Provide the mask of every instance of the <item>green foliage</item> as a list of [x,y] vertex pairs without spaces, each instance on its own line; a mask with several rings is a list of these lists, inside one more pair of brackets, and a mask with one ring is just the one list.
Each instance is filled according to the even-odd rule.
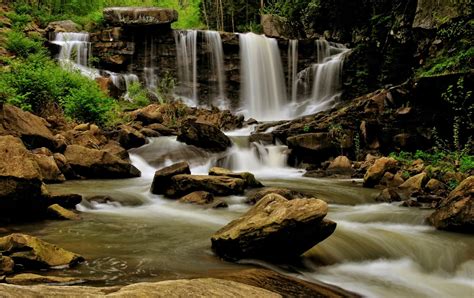
[[149,100],[148,98],[146,89],[142,87],[142,85],[138,82],[133,82],[128,88],[128,92],[125,97],[130,101],[132,102],[135,107],[141,107],[145,106],[149,104]]
[[460,157],[454,152],[449,152],[437,150],[430,152],[418,150],[415,153],[402,151],[398,153],[392,152],[389,156],[395,159],[405,166],[410,166],[412,162],[418,159],[423,160],[428,172],[433,171],[434,168],[441,173],[454,172],[459,171],[465,173],[467,173],[474,170],[474,156],[464,152]]
[[166,72],[160,80],[156,91],[160,103],[170,102],[173,98],[173,91],[175,86],[175,82],[174,78],[172,74],[168,72]]
[[26,37],[24,33],[12,30],[7,35],[6,48],[17,55],[25,58],[26,57],[32,54],[36,54],[45,52],[41,39],[36,40]]
[[[52,104],[62,107],[67,117],[87,122],[94,122],[100,125],[106,125],[109,114],[114,108],[115,102],[103,94],[97,85],[95,81],[89,79],[76,72],[70,72],[62,69],[53,61],[41,52],[37,54],[33,54],[24,59],[16,59],[12,61],[9,67],[0,72],[0,88],[1,86],[0,98],[6,102],[34,112],[40,114],[44,112],[44,109]],[[2,87],[7,85],[7,89]]]

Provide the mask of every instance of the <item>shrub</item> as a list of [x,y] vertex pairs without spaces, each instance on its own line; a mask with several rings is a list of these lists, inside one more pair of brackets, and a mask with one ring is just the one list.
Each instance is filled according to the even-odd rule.
[[36,39],[32,39],[25,36],[23,32],[12,31],[7,34],[6,48],[17,55],[24,58],[32,54],[42,53],[45,51],[43,46],[41,40]]

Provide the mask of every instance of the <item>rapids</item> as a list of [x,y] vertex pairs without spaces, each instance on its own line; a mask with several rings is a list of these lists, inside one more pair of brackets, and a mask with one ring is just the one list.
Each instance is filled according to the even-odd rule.
[[[213,272],[262,266],[309,281],[319,280],[370,297],[471,297],[474,290],[474,240],[472,236],[438,231],[424,224],[424,217],[431,211],[400,207],[395,204],[382,204],[374,202],[375,190],[362,188],[359,181],[304,178],[301,170],[286,167],[285,146],[266,146],[249,144],[244,135],[246,131],[228,133],[235,145],[223,154],[211,154],[200,149],[177,142],[173,136],[151,139],[149,144],[131,151],[131,160],[144,174],[139,179],[71,181],[58,185],[50,185],[49,189],[55,192],[79,193],[85,196],[104,195],[112,197],[116,202],[106,204],[94,203],[83,203],[77,207],[82,213],[83,221],[50,221],[39,224],[24,224],[13,228],[25,233],[29,233],[83,255],[88,261],[75,268],[46,274],[81,277],[90,284],[105,285],[129,284],[133,282],[204,276]],[[330,206],[328,217],[339,224],[334,234],[302,256],[298,262],[289,264],[274,264],[253,260],[245,260],[238,263],[225,262],[214,256],[210,248],[210,236],[221,227],[250,208],[243,203],[244,197],[233,196],[223,198],[230,204],[226,210],[207,210],[169,200],[149,192],[154,170],[182,159],[190,163],[192,173],[205,173],[213,165],[225,166],[235,170],[250,170],[267,186],[286,187],[310,193],[328,202]]]

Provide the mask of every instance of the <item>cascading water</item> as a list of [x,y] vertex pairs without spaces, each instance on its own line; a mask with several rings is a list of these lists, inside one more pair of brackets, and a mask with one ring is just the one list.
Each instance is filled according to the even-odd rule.
[[249,117],[253,117],[259,120],[272,120],[289,118],[285,111],[284,106],[287,100],[285,82],[280,53],[277,42],[275,39],[252,33],[245,34],[239,34],[240,44],[241,66],[241,100],[244,105],[244,112]]
[[78,70],[84,75],[94,79],[99,77],[99,73],[96,69],[89,67],[89,61],[91,49],[91,44],[89,40],[89,33],[60,32],[55,34],[55,39],[51,42],[60,46],[60,51],[58,57],[59,62],[62,67],[67,69]]
[[290,40],[289,42],[288,53],[288,85],[290,89],[291,99],[291,103],[296,103],[297,99],[297,81],[298,55],[298,40]]
[[155,92],[157,85],[157,79],[155,73],[156,73],[155,58],[156,48],[154,39],[151,35],[146,41],[145,48],[146,49],[145,54],[145,63],[143,71],[144,71],[144,75],[145,85],[150,92]]
[[218,107],[226,108],[228,105],[226,102],[225,85],[224,60],[224,56],[222,42],[219,32],[215,31],[203,31],[207,46],[210,53],[210,62],[211,76],[209,79],[214,82],[217,82],[216,95],[214,102]]
[[182,96],[191,101],[191,104],[197,105],[198,98],[197,97],[197,30],[187,30],[185,31],[174,31],[175,37],[177,56],[178,80],[178,88],[177,93]]

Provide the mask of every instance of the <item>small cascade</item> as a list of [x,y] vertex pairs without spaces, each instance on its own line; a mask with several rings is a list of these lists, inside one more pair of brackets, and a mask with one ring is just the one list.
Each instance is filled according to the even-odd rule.
[[224,64],[224,56],[222,42],[219,32],[215,31],[203,31],[204,36],[208,49],[210,53],[210,65],[211,72],[209,80],[217,82],[216,98],[214,99],[214,103],[219,107],[226,107],[225,81]]
[[147,89],[153,92],[157,89],[157,78],[155,74],[156,72],[155,59],[154,61],[156,51],[156,47],[154,39],[151,35],[146,41],[145,48],[145,63],[143,71],[144,71],[144,77],[145,85]]
[[283,68],[277,41],[274,39],[252,33],[239,34],[240,44],[241,68],[241,98],[247,116],[255,118],[259,120],[267,120],[282,119],[289,118],[283,107],[287,103],[285,82]]
[[84,75],[94,79],[98,77],[100,73],[96,69],[89,67],[89,61],[91,50],[91,44],[89,40],[89,34],[87,33],[61,32],[56,34],[55,39],[51,42],[61,47],[58,57],[59,63],[63,68],[79,70]]
[[298,54],[298,40],[290,40],[289,42],[288,53],[288,85],[290,89],[291,101],[292,103],[296,103],[297,99],[297,82]]
[[192,101],[192,103],[197,104],[197,34],[197,30],[187,30],[183,31],[174,31],[175,37],[177,56],[178,78],[179,78],[177,94],[183,96]]

